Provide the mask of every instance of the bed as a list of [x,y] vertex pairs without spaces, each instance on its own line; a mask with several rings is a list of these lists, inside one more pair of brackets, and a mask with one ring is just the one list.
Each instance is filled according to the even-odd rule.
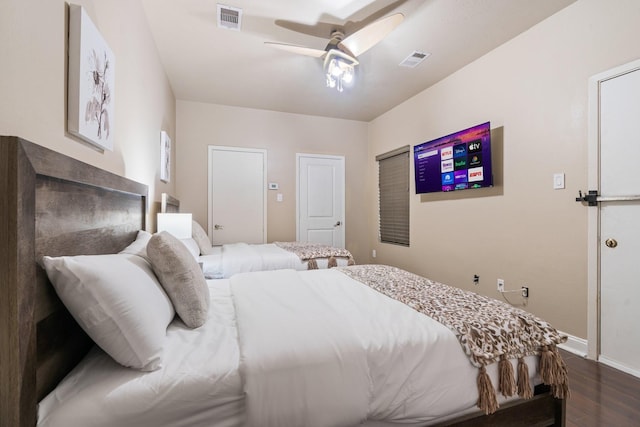
[[[403,327],[404,322],[414,323],[418,319],[442,330],[438,324],[398,301],[389,312],[363,320],[346,301],[356,302],[365,297],[374,305],[387,298],[359,280],[336,269],[305,271],[286,270],[239,274],[229,279],[208,282],[213,322],[207,321],[201,329],[187,330],[177,321],[168,326],[167,337],[189,342],[186,347],[206,350],[181,353],[176,359],[192,357],[195,363],[181,363],[170,357],[163,368],[146,374],[118,365],[95,346],[79,327],[58,298],[39,262],[43,255],[112,254],[122,250],[135,241],[138,230],[144,229],[147,204],[146,187],[87,165],[15,137],[0,137],[0,158],[2,206],[0,210],[3,277],[0,304],[2,331],[0,338],[2,392],[0,402],[0,426],[36,426],[39,411],[46,411],[52,397],[63,393],[78,394],[78,383],[108,389],[103,380],[124,381],[118,388],[154,390],[153,375],[175,380],[183,399],[167,413],[157,401],[146,401],[152,410],[142,411],[145,402],[135,404],[119,395],[128,410],[154,414],[166,425],[240,425],[263,414],[254,411],[269,394],[269,387],[277,386],[285,400],[266,404],[267,408],[298,410],[304,406],[287,404],[299,394],[295,378],[305,378],[303,386],[334,377],[358,373],[360,364],[346,358],[344,366],[307,356],[327,352],[326,347],[313,347],[327,340],[343,341],[342,335],[321,334],[333,317],[292,322],[292,317],[309,310],[321,316],[327,287],[347,288],[344,306],[337,309],[353,323],[397,338],[423,329]],[[365,419],[351,413],[366,425],[392,425],[391,421],[416,419],[415,426],[434,422],[438,425],[564,425],[564,400],[554,398],[548,386],[535,386],[532,399],[511,399],[490,415],[472,408],[466,410],[456,409],[428,421],[417,418],[398,418],[391,414],[372,415]],[[317,361],[323,369],[286,377],[272,377],[278,365],[290,374],[301,368],[289,358],[301,351],[302,361]],[[206,411],[193,409],[189,406],[203,400],[221,402],[216,408],[215,420],[206,419]],[[275,291],[281,287],[284,292],[296,292],[290,302],[277,310],[262,301],[282,298]],[[312,388],[306,393],[318,401],[341,402],[322,388]],[[205,393],[193,383],[199,375],[218,379]],[[472,374],[463,381],[475,385],[477,369],[462,357],[457,357]],[[397,388],[410,397],[423,395],[426,389],[417,386]],[[278,353],[264,354],[264,342],[283,341]],[[216,328],[215,350],[207,354],[206,347],[214,345],[201,343]],[[456,365],[447,365],[450,356],[429,354],[444,361],[435,370],[457,369]],[[370,395],[356,390],[350,393],[362,408]],[[419,357],[428,347],[419,347],[420,351],[402,352],[396,357]],[[281,414],[268,414],[271,425],[278,425]],[[260,319],[266,314],[275,315],[269,324],[261,325]],[[529,371],[535,371],[535,356],[529,356]],[[453,334],[444,332],[441,339],[451,344]],[[206,370],[198,360],[215,361]],[[375,345],[378,338],[371,338],[369,349],[384,348]],[[306,400],[309,410],[314,411],[316,400]],[[379,317],[382,323],[375,327],[367,323]],[[475,386],[463,386],[467,394],[474,392]],[[388,405],[373,405],[383,414]],[[310,286],[297,286],[301,276]],[[375,359],[382,369],[387,366],[383,359]],[[112,368],[125,374],[115,379]],[[383,393],[378,395],[380,400],[394,399]],[[385,325],[399,328],[393,333],[386,330]],[[317,328],[319,333],[307,334],[308,328]],[[406,342],[414,342],[413,335],[407,335]],[[361,376],[352,384],[363,385]],[[293,420],[279,425],[297,425]],[[342,407],[334,413],[342,417]],[[308,298],[309,294],[323,297]]]
[[[346,249],[305,242],[277,242],[265,244],[249,244],[241,242],[216,246],[212,246],[208,236],[200,224],[193,221],[193,237],[201,251],[199,260],[202,265],[205,277],[212,279],[228,278],[238,273],[284,269],[306,270],[332,268],[338,266],[346,266],[355,264],[352,254]],[[161,194],[161,213],[180,213],[180,200],[166,193]]]

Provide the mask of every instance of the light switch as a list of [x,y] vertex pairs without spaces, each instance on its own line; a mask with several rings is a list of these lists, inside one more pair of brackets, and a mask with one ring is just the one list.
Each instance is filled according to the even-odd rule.
[[283,194],[281,193],[277,193],[277,199],[276,197],[277,202],[282,202],[283,200]]
[[556,189],[564,189],[565,187],[565,177],[564,173],[557,173],[555,174],[554,175],[554,181],[553,188]]

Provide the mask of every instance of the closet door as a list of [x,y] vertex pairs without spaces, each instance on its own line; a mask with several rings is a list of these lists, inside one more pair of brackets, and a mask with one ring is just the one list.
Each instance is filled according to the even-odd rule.
[[209,146],[209,199],[208,232],[214,245],[239,242],[261,244],[266,242],[266,175],[267,155],[266,150],[216,146]]
[[340,156],[317,155],[311,154],[297,154],[297,241],[318,243],[336,247],[344,248],[345,244],[345,163],[344,157]]

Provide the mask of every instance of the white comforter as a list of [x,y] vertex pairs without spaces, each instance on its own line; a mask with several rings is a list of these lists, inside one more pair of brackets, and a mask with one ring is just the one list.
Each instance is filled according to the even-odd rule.
[[[312,426],[324,427],[357,425],[366,420],[405,423],[432,423],[454,413],[475,407],[478,394],[476,383],[477,371],[463,353],[455,336],[446,327],[406,306],[379,293],[335,270],[316,270],[302,273],[290,270],[235,275],[230,281],[238,322],[238,332],[241,357],[240,369],[246,394],[248,425],[261,427]],[[490,374],[495,385],[496,377],[495,367],[489,367]]]
[[[208,321],[200,329],[187,329],[178,318],[168,328],[163,367],[151,373],[121,367],[97,347],[39,404],[38,427],[203,427],[288,426],[351,427],[365,420],[367,426],[388,426],[395,422],[421,426],[436,423],[468,409],[474,410],[477,397],[476,370],[463,354],[455,336],[442,325],[332,269],[299,272],[288,270],[235,275],[232,279],[209,281],[211,303]],[[497,384],[495,365],[487,368],[493,382]],[[532,375],[537,363],[529,357],[528,364]]]
[[[281,269],[307,270],[307,261],[302,261],[294,253],[281,248],[274,244],[258,244],[235,243],[226,244],[221,247],[214,247],[214,254],[202,256],[198,259],[203,265],[203,270],[206,277],[211,279],[228,278],[238,273],[274,270]],[[327,268],[328,259],[317,259],[318,268]],[[347,265],[348,260],[340,258],[336,259],[339,266]]]

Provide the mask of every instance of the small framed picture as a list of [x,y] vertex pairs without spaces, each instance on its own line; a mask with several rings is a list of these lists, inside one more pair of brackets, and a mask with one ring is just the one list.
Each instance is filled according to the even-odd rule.
[[161,145],[160,154],[161,152],[160,161],[160,179],[164,182],[170,182],[171,160],[171,140],[169,136],[166,131],[161,131],[161,135],[160,140]]

